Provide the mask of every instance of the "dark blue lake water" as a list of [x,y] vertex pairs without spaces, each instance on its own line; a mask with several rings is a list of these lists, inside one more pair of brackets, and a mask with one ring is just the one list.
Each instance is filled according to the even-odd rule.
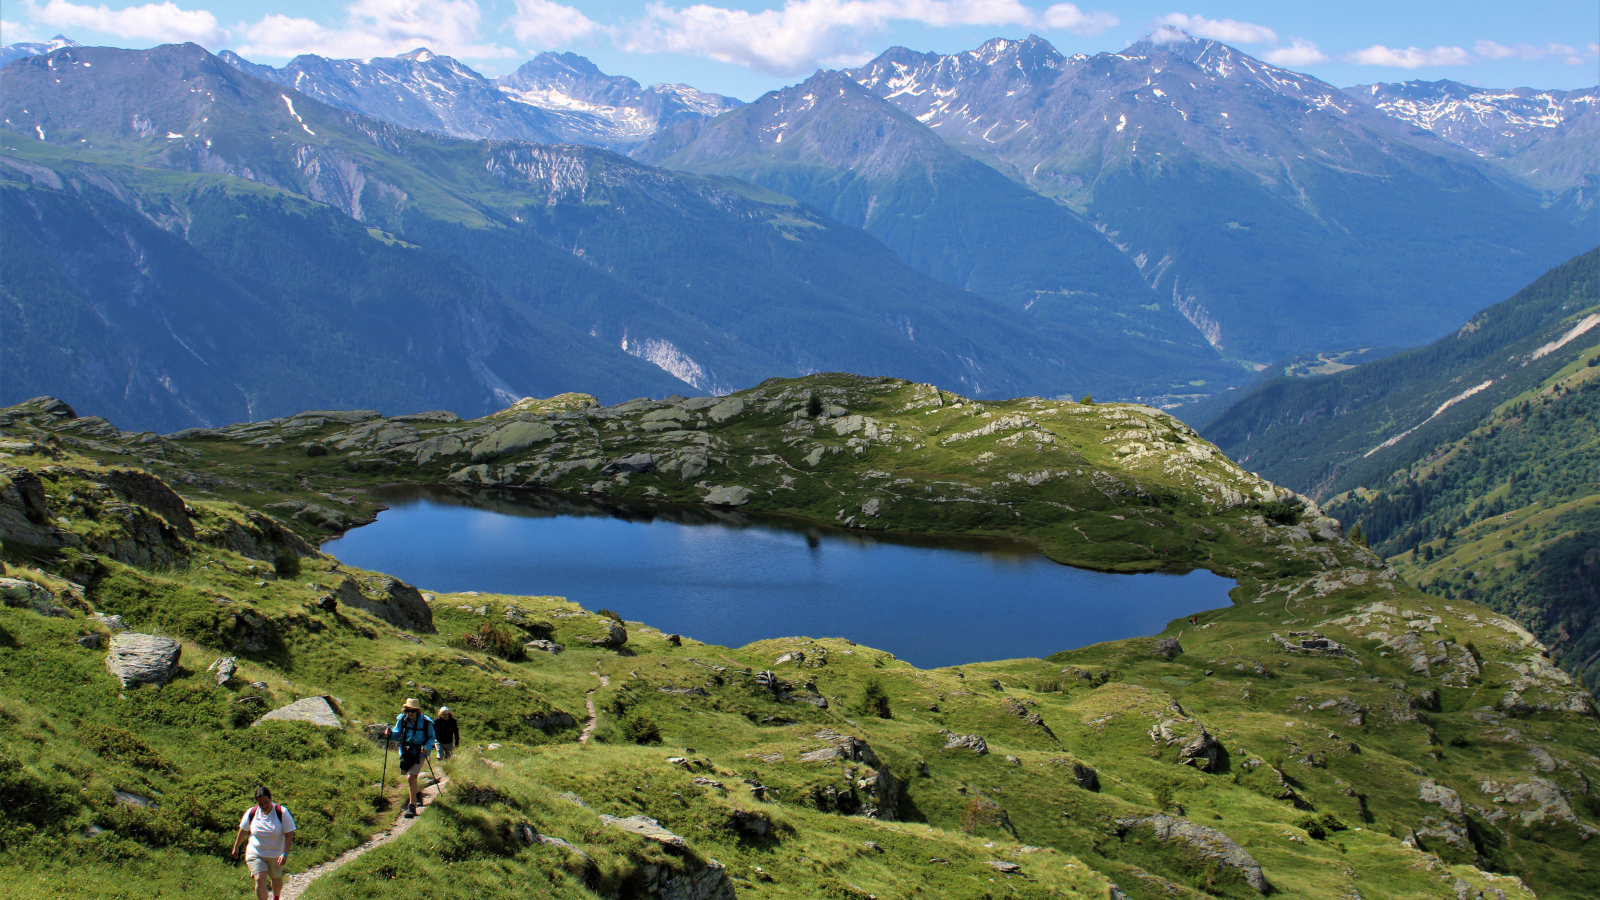
[[1022,657],[1038,657],[1100,641],[1154,634],[1175,618],[1228,605],[1233,581],[1200,570],[1182,574],[1107,575],[1063,566],[1022,545],[995,541],[872,536],[775,519],[680,508],[617,508],[537,495],[499,495],[410,488],[382,495],[389,508],[375,522],[325,544],[323,549],[348,564],[389,573],[427,590],[564,596],[590,609],[607,608],[664,630],[735,648],[759,639],[789,636],[844,637],[891,653],[922,668]]

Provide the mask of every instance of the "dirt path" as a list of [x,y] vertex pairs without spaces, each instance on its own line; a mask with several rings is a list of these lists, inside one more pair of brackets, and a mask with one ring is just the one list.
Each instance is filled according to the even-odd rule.
[[[585,702],[587,713],[587,718],[580,733],[579,740],[580,745],[588,743],[597,724],[597,713],[592,695],[600,688],[596,687],[586,692],[585,697]],[[609,686],[609,677],[595,672],[590,672],[600,680],[600,687]]]
[[[441,774],[439,783],[429,786],[423,785],[424,806],[417,817],[408,819],[404,817],[404,804],[399,807],[394,821],[387,829],[372,836],[364,843],[332,860],[313,867],[303,872],[290,874],[285,878],[280,900],[298,900],[314,881],[337,870],[341,867],[370,851],[398,839],[403,835],[426,814],[426,806],[434,800],[442,787],[450,782],[448,775]],[[419,780],[419,785],[426,781],[425,777]]]

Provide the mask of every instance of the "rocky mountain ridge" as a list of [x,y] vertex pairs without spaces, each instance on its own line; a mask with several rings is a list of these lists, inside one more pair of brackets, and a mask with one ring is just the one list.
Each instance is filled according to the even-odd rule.
[[1418,81],[1357,85],[1344,90],[1351,96],[1389,116],[1435,134],[1448,141],[1487,158],[1511,156],[1540,135],[1558,128],[1574,117],[1591,114],[1600,102],[1600,88],[1585,88],[1568,91],[1525,88],[1506,89],[1477,87],[1443,79],[1434,82]]
[[625,147],[668,125],[699,117],[714,116],[738,105],[736,99],[700,92],[686,85],[653,85],[647,88],[624,76],[607,76],[583,56],[543,52],[508,75],[491,80],[455,59],[420,48],[398,56],[366,59],[331,59],[315,55],[301,55],[279,68],[253,63],[226,49],[219,58],[256,77],[292,88],[328,104],[408,128],[470,139],[487,139]]
[[[1446,309],[1461,317],[1494,298],[1480,292],[1491,282],[1507,293],[1558,260],[1547,256],[1541,268],[1524,268],[1525,258],[1485,246],[1461,256],[1400,296],[1396,277],[1446,263],[1453,240],[1480,241],[1509,215],[1541,233],[1540,245],[1579,253],[1590,238],[1541,209],[1531,191],[1503,172],[1429,134],[1421,134],[1320,80],[1266,64],[1218,42],[1192,39],[1138,42],[1121,52],[1066,57],[1035,35],[1023,41],[994,40],[963,54],[939,55],[894,48],[849,73],[853,79],[922,122],[949,142],[1031,187],[1080,211],[1137,265],[1146,280],[1225,356],[1261,361],[1313,350],[1435,335],[1449,327]],[[1471,268],[1480,275],[1419,308],[1411,304]],[[1470,308],[1454,306],[1468,295],[1479,298]],[[1471,231],[1443,238],[1468,220]],[[1279,266],[1292,258],[1293,273]]]
[[[637,361],[701,390],[725,390],[775,371],[898,369],[981,392],[1128,391],[1131,378],[1038,333],[1021,314],[946,286],[909,268],[881,244],[783,196],[731,179],[678,175],[590,147],[454,139],[409,130],[332,107],[251,76],[191,45],[136,51],[84,48],[21,61],[4,71],[8,179],[26,197],[60,196],[65,205],[25,203],[50,234],[71,232],[54,210],[89,206],[84,215],[126,217],[217,261],[249,258],[253,285],[316,281],[305,268],[277,269],[270,251],[284,241],[313,256],[341,244],[386,258],[443,255],[441,263],[523,318],[535,319],[560,344],[592,345],[585,354],[558,354],[545,364],[507,369],[545,377],[564,361],[632,357],[593,383],[633,384],[621,396],[660,392],[661,376],[638,378]],[[195,359],[167,331],[166,321],[193,347],[206,342],[183,332],[205,318],[124,302],[120,306],[178,359]],[[143,280],[187,270],[167,266],[90,283],[61,254],[35,253],[29,260],[57,269],[48,279],[109,296]],[[181,387],[242,399],[255,389],[234,376]],[[517,396],[577,385],[569,382],[531,391],[468,366],[472,381]],[[255,206],[261,214],[196,216],[200,201]],[[58,346],[76,333],[7,344],[14,353]],[[324,283],[304,283],[296,295],[316,307],[330,296]],[[253,417],[217,407],[188,419],[193,424]],[[476,330],[472,316],[455,321],[474,340],[492,341],[497,329]],[[231,238],[240,228],[276,230],[271,240]],[[302,231],[347,231],[341,241],[308,240]],[[392,335],[385,352],[408,353],[406,340]],[[39,360],[19,371],[70,370]],[[367,270],[340,266],[329,274],[342,280]],[[345,220],[314,212],[310,200],[327,205]],[[366,403],[395,403],[371,393]],[[165,387],[152,395],[175,403]]]

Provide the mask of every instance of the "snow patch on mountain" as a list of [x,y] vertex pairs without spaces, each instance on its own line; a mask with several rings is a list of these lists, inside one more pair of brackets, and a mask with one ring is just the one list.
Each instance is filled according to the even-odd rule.
[[651,338],[631,340],[625,332],[621,340],[621,349],[630,354],[651,363],[700,390],[708,390],[712,387],[705,368],[686,354],[670,341]]
[[1426,419],[1409,429],[1392,437],[1365,453],[1363,458],[1368,458],[1382,450],[1393,446],[1455,405],[1488,388],[1494,383],[1494,379],[1490,379],[1445,401]]

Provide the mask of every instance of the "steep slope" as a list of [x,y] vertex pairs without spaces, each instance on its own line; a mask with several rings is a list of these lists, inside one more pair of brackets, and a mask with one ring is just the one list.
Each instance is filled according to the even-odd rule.
[[1596,198],[1600,191],[1600,153],[1594,152],[1600,132],[1600,87],[1569,91],[1472,87],[1448,80],[1433,82],[1378,83],[1345,89],[1351,96],[1395,118],[1497,162],[1545,192],[1547,205],[1592,235],[1600,230],[1600,209]]
[[1063,57],[1042,38],[991,41],[974,51],[946,56],[894,48],[850,75],[951,141],[1031,187],[1080,209],[1138,264],[1146,279],[1218,349],[1234,358],[1264,362],[1308,351],[1432,340],[1455,322],[1588,246],[1591,236],[1540,209],[1536,194],[1500,170],[1430,135],[1412,136],[1409,128],[1316,79],[1270,66],[1213,40],[1141,41],[1118,53]]
[[456,255],[410,245],[294,194],[218,176],[176,178],[143,170],[62,162],[51,168],[0,155],[0,258],[6,262],[0,297],[4,328],[5,395],[15,400],[50,390],[75,402],[91,403],[124,426],[170,430],[281,415],[305,406],[378,408],[394,413],[449,407],[481,415],[533,394],[592,384],[613,398],[685,389],[683,381],[537,312],[515,308]]
[[689,123],[660,133],[631,153],[634,158],[677,170],[737,176],[789,196],[872,233],[913,266],[945,282],[1003,301],[1038,321],[1040,330],[1093,348],[1106,376],[1100,380],[1116,394],[1162,395],[1187,384],[1237,377],[1170,306],[1162,303],[1123,255],[1073,212],[954,149],[920,123],[837,72],[821,72],[799,85],[770,93],[722,118]]
[[1552,270],[1511,298],[1478,313],[1450,337],[1324,378],[1279,378],[1242,400],[1204,428],[1205,434],[1236,459],[1269,477],[1314,496],[1324,497],[1382,477],[1427,455],[1428,448],[1455,440],[1472,429],[1486,411],[1544,381],[1595,346],[1600,298],[1600,251],[1593,250]]
[[360,113],[409,129],[435,132],[468,139],[485,138],[539,142],[595,142],[578,138],[593,133],[600,123],[587,117],[551,113],[527,104],[511,103],[488,79],[456,60],[421,48],[397,57],[337,60],[302,54],[280,68],[252,63],[225,49],[218,57],[248,74],[292,89],[334,107]]
[[142,51],[66,50],[16,63],[3,73],[11,153],[48,167],[65,158],[186,174],[214,173],[280,188],[329,205],[369,227],[461,257],[514,305],[553,317],[704,390],[728,390],[772,372],[899,370],[982,394],[1095,389],[1095,360],[1031,332],[1021,315],[917,273],[864,233],[740,181],[673,175],[594,148],[457,140],[411,131],[334,108],[244,74],[192,44]]
[[1503,89],[1475,87],[1444,79],[1435,82],[1415,81],[1358,85],[1344,89],[1351,97],[1390,116],[1431,133],[1486,158],[1511,158],[1527,145],[1571,119],[1594,109],[1600,98],[1600,87],[1568,91],[1525,88]]
[[1316,493],[1342,521],[1357,525],[1375,550],[1397,563],[1405,575],[1436,595],[1474,600],[1516,617],[1551,645],[1552,659],[1600,684],[1600,589],[1592,559],[1600,549],[1600,435],[1596,428],[1599,397],[1600,251],[1593,251],[1553,271],[1522,292],[1474,317],[1460,333],[1433,344],[1322,379],[1280,379],[1240,402],[1203,431],[1254,469]]
[[0,45],[0,67],[17,59],[46,53],[66,47],[77,47],[81,45],[59,33],[53,38],[45,42],[22,42],[5,45]]
[[630,77],[605,75],[587,58],[571,53],[542,52],[513,72],[495,79],[495,84],[513,100],[545,110],[564,111],[595,119],[595,130],[587,135],[590,141],[620,148],[637,142],[660,130],[685,122],[714,117],[740,106],[738,99],[700,91],[685,84],[659,84],[643,87]]
[[[532,401],[480,422],[404,421],[325,413],[168,437],[124,433],[45,398],[0,412],[11,459],[0,485],[7,605],[0,609],[0,670],[8,686],[0,748],[0,830],[9,853],[0,888],[112,897],[131,879],[163,897],[217,896],[239,882],[222,853],[249,785],[265,778],[300,820],[294,869],[337,856],[379,827],[396,783],[369,794],[384,755],[364,737],[407,695],[453,706],[468,730],[447,790],[400,841],[366,855],[317,889],[351,899],[392,895],[396,880],[429,897],[780,897],[1250,898],[1255,896],[1574,899],[1594,894],[1591,762],[1600,748],[1592,701],[1540,655],[1541,645],[1513,622],[1473,603],[1421,596],[1323,517],[1295,525],[1282,491],[1233,465],[1181,424],[1148,407],[1021,400],[989,404],[894,379],[814,376],[714,398],[600,407],[582,395]],[[723,505],[745,488],[744,510],[795,510],[823,527],[841,500],[861,509],[851,527],[1015,535],[1068,559],[1095,559],[1102,538],[1133,568],[1161,565],[1153,541],[1199,549],[1190,558],[1240,579],[1235,604],[1161,633],[1050,656],[925,671],[848,640],[778,637],[731,649],[592,613],[563,598],[429,593],[317,554],[308,541],[375,508],[364,487],[408,473],[429,481],[465,467],[513,484],[576,450],[599,449],[601,468],[541,469],[535,479],[641,501],[655,494],[700,499],[715,482]],[[154,673],[163,686],[122,685],[107,671],[105,637],[122,626],[174,640],[182,665]],[[256,720],[295,698],[329,703],[330,725]],[[687,474],[686,432],[707,448],[704,472]],[[351,515],[328,510],[327,488],[344,488]],[[550,433],[530,446],[501,439]]]

